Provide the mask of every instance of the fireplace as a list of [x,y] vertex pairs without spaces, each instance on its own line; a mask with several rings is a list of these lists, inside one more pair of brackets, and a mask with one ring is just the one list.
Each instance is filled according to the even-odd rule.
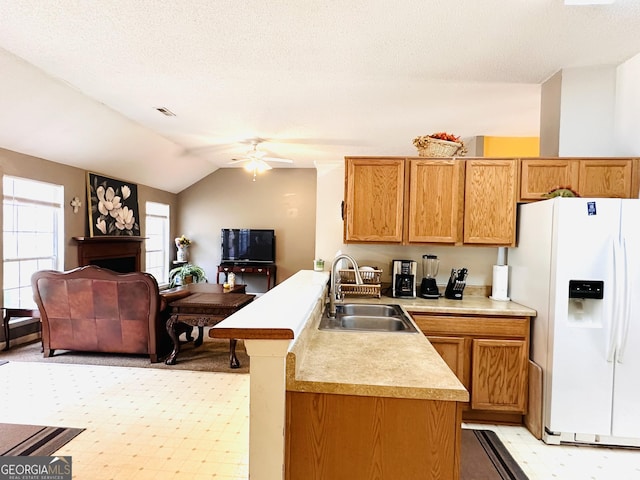
[[141,247],[144,237],[116,236],[101,236],[99,237],[73,237],[73,239],[78,245],[78,266],[93,265],[98,266],[122,273],[127,273],[141,270]]

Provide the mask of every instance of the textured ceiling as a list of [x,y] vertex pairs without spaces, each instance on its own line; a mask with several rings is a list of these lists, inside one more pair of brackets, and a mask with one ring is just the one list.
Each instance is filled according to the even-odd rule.
[[[617,65],[640,52],[640,1],[618,0],[612,5],[568,6],[561,0],[497,0],[313,1],[111,0],[80,2],[76,0],[2,0],[0,8],[0,147],[177,192],[249,150],[243,141],[256,136],[273,140],[263,145],[272,155],[294,159],[294,167],[310,167],[316,162],[337,161],[347,154],[413,154],[412,137],[444,129],[467,138],[479,135],[539,135],[540,84],[562,68]],[[177,116],[165,117],[155,110],[165,106]],[[184,166],[175,173],[176,161]]]

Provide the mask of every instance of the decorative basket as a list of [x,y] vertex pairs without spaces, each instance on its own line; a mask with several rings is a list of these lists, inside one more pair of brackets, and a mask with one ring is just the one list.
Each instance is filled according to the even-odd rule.
[[420,157],[451,157],[457,154],[464,155],[464,144],[460,143],[437,139],[427,136],[417,137],[418,143],[414,139],[414,144],[419,143],[417,146],[418,152]]

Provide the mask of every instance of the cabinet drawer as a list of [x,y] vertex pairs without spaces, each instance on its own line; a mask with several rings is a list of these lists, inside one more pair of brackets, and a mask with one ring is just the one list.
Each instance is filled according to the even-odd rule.
[[417,325],[426,335],[443,335],[497,337],[502,338],[507,337],[524,338],[528,338],[529,334],[529,317],[492,317],[443,315],[431,315],[414,312],[409,312]]

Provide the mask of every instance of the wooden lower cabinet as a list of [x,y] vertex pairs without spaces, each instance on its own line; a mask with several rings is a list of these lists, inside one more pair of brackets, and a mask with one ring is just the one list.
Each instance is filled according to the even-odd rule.
[[463,337],[427,336],[432,345],[445,361],[449,367],[467,389],[469,381],[467,368],[467,377],[465,377],[465,340]]
[[485,410],[511,412],[525,414],[527,405],[528,345],[527,340],[481,339],[472,339],[472,365],[471,369],[473,390],[471,396],[471,409],[476,410]]
[[285,460],[285,480],[338,480],[459,479],[461,430],[461,409],[459,403],[450,401],[357,396],[286,391]]
[[435,315],[412,312],[412,316],[418,326],[470,393],[470,402],[463,407],[463,420],[512,423],[521,424],[528,405],[528,367],[530,334],[529,329],[530,317],[506,317]]

